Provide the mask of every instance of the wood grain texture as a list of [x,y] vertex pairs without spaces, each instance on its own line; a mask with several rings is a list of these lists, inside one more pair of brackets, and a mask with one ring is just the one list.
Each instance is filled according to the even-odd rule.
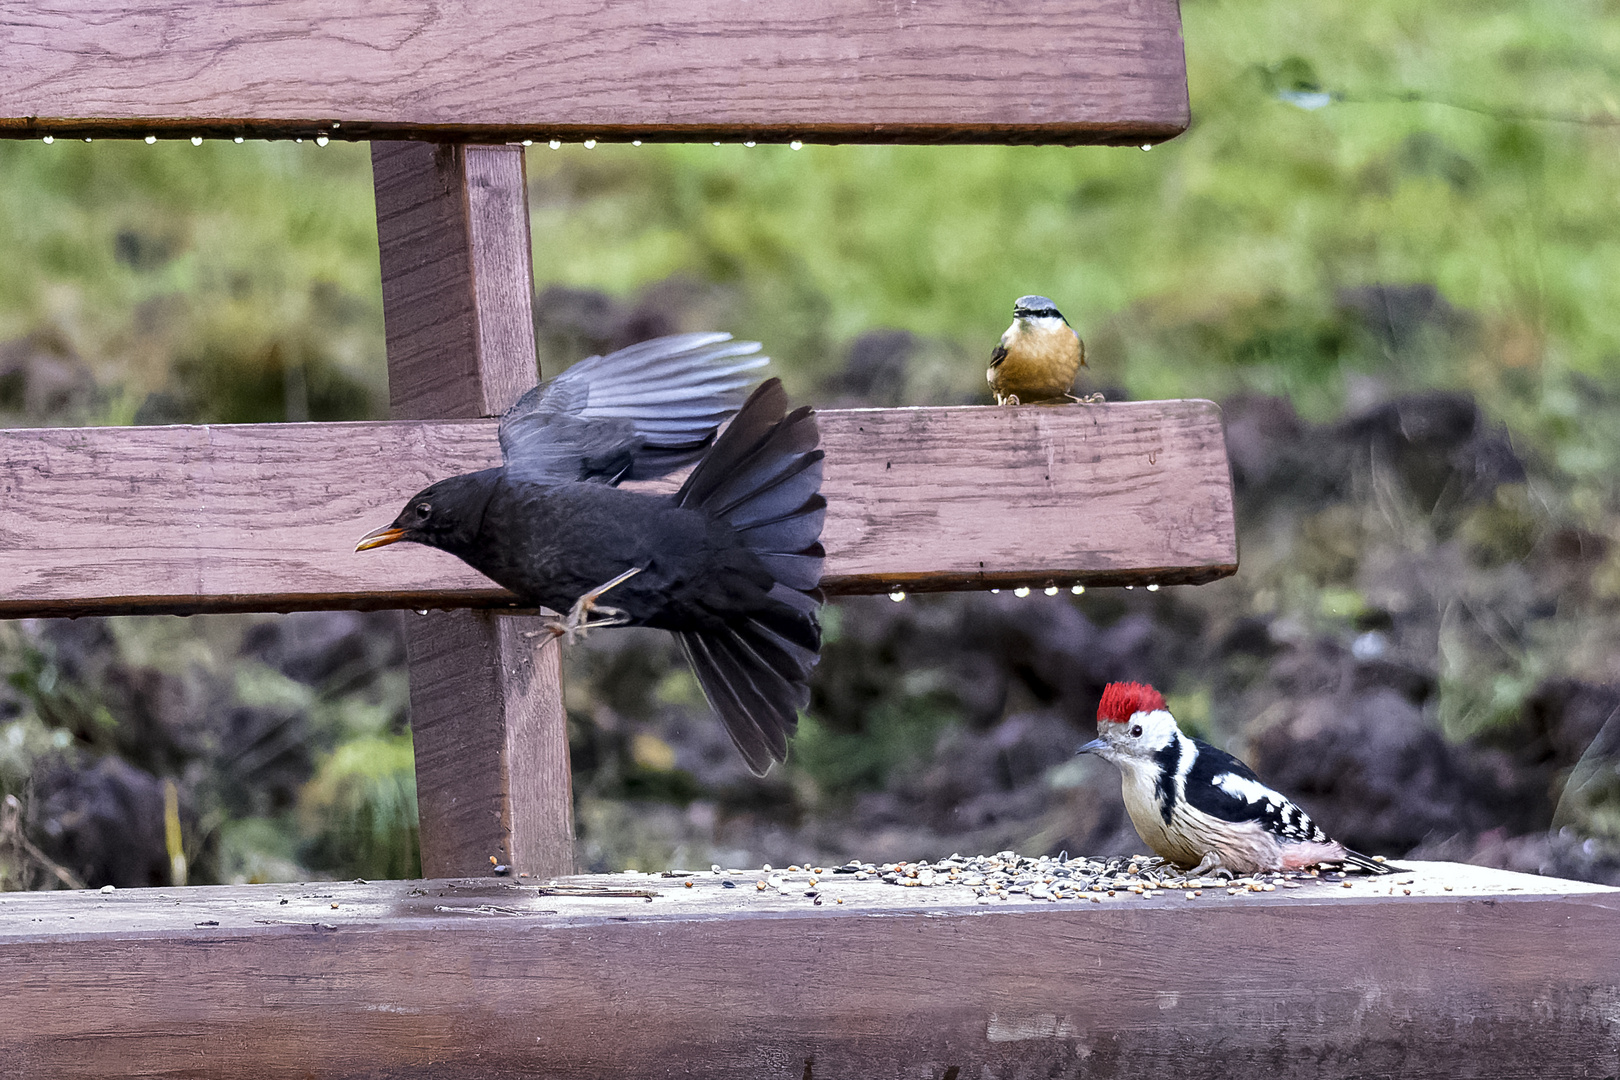
[[[0,430],[0,617],[110,613],[503,606],[515,599],[448,554],[406,543],[356,555],[356,538],[393,518],[408,497],[438,478],[499,463],[494,421]],[[1235,572],[1238,558],[1221,412],[1212,402],[1188,400],[1082,406],[824,411],[820,415],[825,462],[827,588],[834,593],[968,589],[1031,584],[1203,583]]]
[[482,611],[454,611],[407,619],[411,690],[411,727],[415,751],[422,865],[437,874],[489,875],[497,862],[541,878],[573,872],[571,775],[557,646],[538,618],[501,615]]
[[552,0],[528,5],[482,0],[353,0],[341,5],[305,0],[224,5],[198,0],[17,0],[0,15],[0,135],[315,136],[508,142],[523,138],[690,139],[1136,143],[1171,138],[1189,122],[1178,4],[1173,0],[1027,0],[997,6],[954,0],[920,3],[814,0],[790,4],[739,4],[731,0],[669,0],[653,9],[623,0]]
[[1603,1077],[1620,1067],[1615,971],[1620,970],[1620,902],[1612,889],[1429,863],[1433,874],[1459,873],[1480,887],[1404,898],[1324,886],[1230,897],[1218,889],[1190,901],[1179,892],[1102,901],[963,903],[934,891],[833,879],[818,906],[802,896],[721,888],[719,878],[668,879],[618,875],[598,881],[653,889],[653,900],[544,895],[518,882],[443,881],[0,895],[0,976],[6,987],[0,1059],[17,1076],[625,1077],[701,1075],[714,1078],[1066,1076],[1133,1077]]
[[429,419],[498,416],[537,380],[532,310],[533,276],[522,147],[379,142],[372,145],[392,414],[395,419]]
[[[497,415],[537,381],[532,312],[533,278],[522,147],[378,143],[373,153],[392,412],[396,418],[472,417]],[[571,781],[558,649],[535,650],[543,628],[539,618],[461,611],[406,619],[423,870],[434,875],[488,873],[496,863],[548,877],[573,870]]]

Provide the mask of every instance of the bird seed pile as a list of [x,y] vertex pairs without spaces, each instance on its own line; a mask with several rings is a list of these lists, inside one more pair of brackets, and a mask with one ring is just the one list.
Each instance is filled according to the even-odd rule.
[[1022,896],[1032,901],[1085,900],[1099,902],[1124,895],[1150,898],[1162,892],[1184,891],[1189,900],[1202,895],[1205,888],[1225,890],[1230,895],[1298,888],[1308,884],[1349,886],[1345,871],[1272,872],[1228,879],[1214,876],[1193,878],[1159,857],[1142,855],[1099,858],[1056,856],[1023,857],[1010,850],[990,855],[953,855],[943,860],[876,864],[856,860],[831,868],[793,865],[779,870],[767,864],[755,871],[711,867],[712,874],[721,876],[724,888],[752,887],[755,891],[804,896],[820,904],[824,887],[839,880],[870,881],[908,888],[963,886],[969,888],[980,904]]

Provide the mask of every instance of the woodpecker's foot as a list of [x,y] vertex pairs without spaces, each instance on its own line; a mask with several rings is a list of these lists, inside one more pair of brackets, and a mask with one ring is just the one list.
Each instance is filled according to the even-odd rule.
[[1184,880],[1202,877],[1209,873],[1230,880],[1235,876],[1232,871],[1220,865],[1220,858],[1217,853],[1211,852],[1205,855],[1197,867],[1187,873]]
[[591,629],[625,625],[631,617],[621,609],[596,602],[607,592],[640,572],[642,568],[634,567],[582,596],[575,602],[566,618],[549,621],[542,631],[530,632],[528,637],[548,632],[554,639],[566,638],[571,645],[576,639],[583,639]]

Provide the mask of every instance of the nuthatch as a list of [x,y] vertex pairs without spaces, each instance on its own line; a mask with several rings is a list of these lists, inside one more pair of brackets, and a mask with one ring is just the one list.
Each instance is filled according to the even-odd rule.
[[1086,365],[1084,344],[1048,297],[1027,294],[1015,302],[1014,319],[993,352],[987,380],[998,404],[1020,404],[1063,398],[1073,399],[1069,391],[1079,367]]

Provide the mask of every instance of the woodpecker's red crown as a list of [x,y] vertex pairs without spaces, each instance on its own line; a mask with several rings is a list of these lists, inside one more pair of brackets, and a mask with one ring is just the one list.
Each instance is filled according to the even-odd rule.
[[1125,722],[1138,712],[1150,712],[1167,709],[1161,694],[1150,685],[1132,682],[1126,683],[1111,683],[1105,687],[1098,709],[1098,721]]

